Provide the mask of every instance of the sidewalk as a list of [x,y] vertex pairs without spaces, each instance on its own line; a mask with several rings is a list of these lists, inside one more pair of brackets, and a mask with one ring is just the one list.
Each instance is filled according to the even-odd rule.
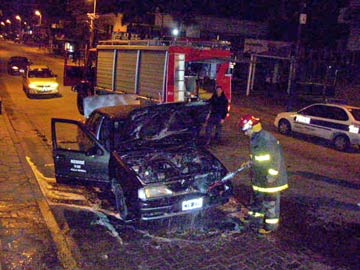
[[19,153],[20,143],[15,137],[5,110],[3,106],[0,116],[0,269],[60,269],[56,250],[46,224],[39,207],[39,203],[42,199],[34,190],[35,181],[26,163],[24,156]]

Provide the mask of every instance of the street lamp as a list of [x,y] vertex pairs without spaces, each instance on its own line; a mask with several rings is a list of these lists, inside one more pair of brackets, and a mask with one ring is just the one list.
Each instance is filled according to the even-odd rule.
[[95,0],[93,2],[93,13],[89,13],[87,14],[90,19],[90,37],[89,44],[90,42],[90,47],[93,47],[94,45],[94,38],[95,32],[94,25],[94,21],[96,18],[96,5],[97,1]]
[[171,31],[173,38],[173,42],[176,42],[177,38],[179,34],[179,29],[175,28]]
[[19,21],[19,38],[21,39],[22,30],[22,26],[21,23],[22,25],[22,20],[20,16],[18,14],[17,16],[16,14],[15,19]]
[[39,22],[38,26],[41,26],[42,20],[42,15],[40,11],[38,10],[36,10],[34,14],[37,16],[39,16]]
[[300,54],[301,40],[302,28],[306,23],[307,19],[306,8],[307,7],[306,3],[302,3],[302,7],[300,12],[299,14],[298,25],[297,34],[296,45],[294,55],[291,60],[290,74],[289,97],[287,107],[287,111],[292,111],[293,109],[293,104],[295,97],[296,81],[297,77],[298,69]]
[[176,28],[172,30],[172,35],[176,38],[179,34],[179,30]]

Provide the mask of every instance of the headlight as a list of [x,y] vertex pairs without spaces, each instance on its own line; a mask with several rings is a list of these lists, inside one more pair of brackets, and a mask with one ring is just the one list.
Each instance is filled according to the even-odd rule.
[[35,83],[30,83],[29,86],[31,88],[36,88],[37,84]]
[[14,70],[18,70],[18,67],[16,66],[12,66],[13,71]]
[[145,201],[145,200],[150,199],[168,196],[173,194],[173,192],[164,185],[150,185],[148,186],[147,186],[138,190],[138,198]]

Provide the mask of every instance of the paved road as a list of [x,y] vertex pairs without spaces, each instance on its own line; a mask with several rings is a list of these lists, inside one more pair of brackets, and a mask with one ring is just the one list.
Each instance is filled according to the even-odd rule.
[[[186,231],[187,236],[169,230],[167,235],[149,234],[144,230],[142,237],[132,233],[133,228],[113,222],[116,230],[121,237],[117,243],[109,232],[86,222],[88,213],[82,212],[71,214],[71,210],[67,211],[69,224],[72,229],[72,235],[82,256],[79,261],[73,263],[69,249],[57,243],[63,241],[49,219],[48,207],[41,194],[35,178],[26,161],[19,141],[7,116],[5,107],[0,118],[0,269],[7,269],[106,269],[205,269],[356,269],[360,264],[359,254],[360,238],[360,207],[356,206],[359,201],[360,177],[358,169],[360,153],[338,153],[322,143],[311,141],[300,142],[298,138],[289,138],[277,135],[284,146],[290,178],[290,188],[282,198],[282,222],[280,230],[276,233],[262,238],[257,237],[251,230],[241,231],[229,217],[215,212],[207,223],[222,226],[222,230],[206,230]],[[221,145],[210,148],[224,163],[231,170],[235,169],[247,155],[248,140],[238,134],[236,124],[238,116],[244,113],[256,113],[263,118],[267,129],[273,131],[270,122],[275,111],[282,109],[283,103],[275,104],[278,100],[239,97],[234,99],[232,115],[224,128],[224,139]],[[245,175],[241,175],[235,180],[236,188],[236,200],[246,203],[249,189],[249,178]],[[302,149],[304,145],[311,150],[310,154]],[[318,156],[327,158],[322,162],[317,161]],[[105,237],[98,238],[99,233],[107,235],[108,242]],[[220,222],[222,218],[228,218],[227,222]],[[338,159],[343,160],[343,165],[339,165]]]

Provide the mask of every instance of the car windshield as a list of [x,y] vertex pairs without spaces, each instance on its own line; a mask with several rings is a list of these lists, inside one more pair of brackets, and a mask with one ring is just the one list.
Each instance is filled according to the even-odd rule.
[[15,58],[11,58],[10,61],[11,62],[27,62],[28,61],[27,58],[23,57],[13,57]]
[[351,109],[349,110],[351,114],[352,114],[355,119],[355,120],[360,121],[360,109]]
[[36,69],[38,70],[33,70],[29,71],[29,77],[34,78],[46,78],[53,77],[53,76],[50,70],[48,69]]

